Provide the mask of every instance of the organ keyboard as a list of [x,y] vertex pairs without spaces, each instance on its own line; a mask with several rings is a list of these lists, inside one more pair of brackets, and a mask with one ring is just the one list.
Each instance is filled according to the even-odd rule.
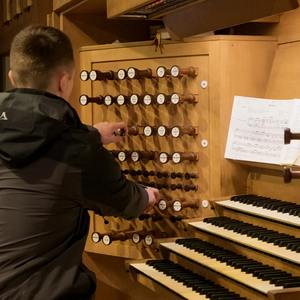
[[160,245],[168,250],[185,257],[216,272],[221,274],[261,292],[266,294],[271,290],[277,290],[290,287],[300,287],[300,277],[294,277],[289,273],[274,268],[243,256],[201,240],[193,238],[195,239],[179,239],[174,242],[164,243]]
[[199,230],[228,239],[235,242],[273,255],[295,263],[300,265],[300,240],[292,236],[280,233],[264,228],[239,221],[234,220],[226,217],[215,217],[211,218],[208,218],[203,221],[190,223],[191,226]]
[[183,267],[168,260],[151,260],[144,263],[134,263],[130,264],[130,268],[162,285],[179,296],[184,299],[199,300],[211,299],[218,300],[237,300],[246,299],[233,292],[202,277]]
[[276,221],[281,222],[295,226],[300,227],[300,205],[293,203],[288,202],[255,195],[243,195],[239,196],[234,196],[229,200],[215,202],[219,205],[234,210],[240,211],[270,219]]

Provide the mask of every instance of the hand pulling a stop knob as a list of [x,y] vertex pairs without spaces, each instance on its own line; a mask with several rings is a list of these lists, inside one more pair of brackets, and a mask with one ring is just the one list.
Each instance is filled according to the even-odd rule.
[[127,124],[124,122],[116,122],[112,123],[106,122],[102,122],[94,125],[94,129],[95,127],[99,132],[101,136],[101,140],[103,145],[106,145],[111,143],[115,143],[122,142],[125,135],[127,135],[128,127],[127,129]]

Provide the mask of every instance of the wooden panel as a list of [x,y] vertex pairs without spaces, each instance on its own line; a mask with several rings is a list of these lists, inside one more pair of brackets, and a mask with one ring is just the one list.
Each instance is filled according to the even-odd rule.
[[133,0],[129,1],[125,0],[126,1],[116,0],[107,0],[107,17],[110,18],[116,17],[122,14],[124,14],[130,10],[133,10],[139,7],[147,4],[153,2],[153,0]]
[[[14,4],[19,4],[14,6],[14,15],[18,10],[18,5],[21,5],[22,9],[21,13],[16,15],[15,19],[11,12],[9,24],[0,24],[0,41],[1,39],[0,48],[0,55],[7,54],[9,51],[11,42],[14,36],[23,28],[24,28],[30,24],[42,24],[46,25],[47,21],[47,14],[52,11],[52,0],[46,0],[42,1],[38,0],[31,0],[33,1],[23,0],[21,2],[17,0],[14,0]],[[9,0],[5,0],[6,2],[3,1],[4,4],[8,4]],[[11,4],[13,2],[10,0]]]
[[95,295],[95,300],[101,300],[105,299],[114,300],[142,300],[140,299],[147,300],[159,299],[157,294],[137,283],[131,280],[129,274],[126,270],[125,265],[125,260],[122,258],[96,254],[90,253],[85,252],[83,256],[83,262],[96,274],[97,282],[97,289]]
[[293,180],[290,184],[284,184],[282,174],[280,177],[280,173],[276,175],[266,174],[258,169],[251,173],[249,179],[249,190],[248,188],[249,193],[253,193],[269,197],[295,202],[299,204],[300,203],[299,194],[299,180]]
[[266,92],[265,97],[273,99],[279,99],[300,98],[300,87],[299,83],[300,73],[300,63],[299,56],[300,46],[300,42],[294,42],[296,43],[291,43],[280,45],[277,51],[269,81]]
[[[281,15],[278,34],[279,38],[279,44],[284,43],[295,41],[299,41],[300,39],[300,29],[299,31],[300,25],[300,8],[296,8],[298,9],[288,12],[287,12]],[[299,5],[300,4],[300,0],[298,0]]]
[[[79,3],[84,3],[90,1],[88,0],[53,0],[53,10],[57,13],[63,12],[70,8],[71,8],[75,6]],[[103,1],[105,0],[101,0],[99,1]]]
[[47,26],[51,26],[57,28],[59,28],[60,20],[58,15],[54,12],[51,12],[53,13],[47,15]]
[[[281,12],[297,8],[298,4],[297,0],[267,0],[263,1],[259,0],[247,0],[242,1],[236,0],[221,1],[217,0],[210,0],[208,1],[196,1],[194,5],[189,6],[185,9],[181,9],[176,12],[167,15],[163,18],[165,26],[172,35],[178,39],[193,35],[230,27],[248,22],[255,19],[280,13]],[[189,22],[185,22],[185,20],[189,20]]]
[[3,19],[4,23],[9,22],[12,18],[12,4],[11,0],[4,0],[3,3]]
[[270,300],[298,300],[300,297],[300,289],[298,288],[289,288],[291,289],[287,289],[284,291],[273,291],[269,292],[269,296]]
[[[192,199],[205,199],[215,196],[234,194],[246,191],[247,169],[223,159],[224,151],[233,96],[237,94],[242,95],[263,96],[272,61],[276,44],[274,39],[263,37],[207,37],[200,41],[184,43],[169,43],[164,45],[164,54],[155,52],[154,46],[149,43],[143,44],[139,43],[120,45],[111,45],[84,47],[81,52],[81,69],[89,70],[94,69],[105,71],[111,70],[116,71],[120,68],[127,68],[131,66],[142,69],[150,67],[154,72],[159,65],[170,67],[175,64],[184,67],[192,66],[197,68],[199,74],[195,79],[169,80],[164,79],[121,81],[93,82],[89,81],[81,82],[81,93],[90,96],[94,96],[110,94],[115,95],[122,93],[127,95],[135,92],[139,94],[146,92],[155,94],[162,91],[168,94],[174,92],[185,92],[196,94],[199,98],[199,103],[194,106],[171,107],[166,106],[136,107],[129,106],[125,107],[112,106],[108,108],[103,106],[89,105],[81,108],[81,117],[92,124],[100,121],[127,120],[134,125],[193,125],[199,127],[199,136],[195,138],[189,137],[183,137],[178,140],[170,138],[148,137],[129,137],[121,149],[164,151],[171,153],[175,151],[193,151],[199,153],[199,162],[195,164],[188,164],[184,163],[177,165],[171,163],[164,165],[155,162],[131,164],[122,162],[122,168],[127,168],[181,172],[198,172],[200,178],[192,181],[200,187],[197,193],[184,193],[180,191],[166,191],[162,193],[166,198],[187,200]],[[173,223],[165,221],[153,223],[138,221],[130,222],[119,219],[117,223],[113,218],[108,218],[109,224],[105,225],[101,217],[96,217],[96,221],[91,226],[91,231],[96,230],[101,233],[114,231],[143,230],[154,230],[159,238],[160,232],[176,236],[184,234],[184,227],[180,227],[180,223]],[[120,255],[122,247],[130,249],[130,242],[114,243],[110,249],[105,248],[105,254]],[[211,215],[211,211],[200,208],[196,210],[187,209],[180,214],[184,217],[193,217]],[[86,246],[89,251],[103,252],[104,247],[94,246],[89,238]],[[141,253],[145,257],[155,255],[155,249],[149,248],[149,252]],[[208,142],[208,147],[202,147],[200,142],[205,138]],[[208,83],[208,88],[201,88],[201,83],[205,79]],[[127,257],[132,251],[123,250],[123,255]],[[162,179],[153,178],[154,181],[162,182]],[[175,182],[168,179],[167,184]],[[139,180],[148,180],[140,176]],[[176,183],[183,182],[177,179]]]

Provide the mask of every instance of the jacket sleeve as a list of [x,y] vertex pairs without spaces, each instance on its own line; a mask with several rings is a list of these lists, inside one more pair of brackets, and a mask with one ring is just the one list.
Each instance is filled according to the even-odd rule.
[[80,187],[75,189],[80,191],[80,200],[83,206],[88,209],[93,210],[97,213],[103,215],[107,215],[122,216],[127,218],[136,217],[143,213],[148,203],[148,195],[143,186],[126,179],[122,173],[119,165],[110,151],[104,148],[101,142],[100,135],[96,129],[89,127],[81,141],[80,152],[76,165],[79,166],[79,172],[77,175]]

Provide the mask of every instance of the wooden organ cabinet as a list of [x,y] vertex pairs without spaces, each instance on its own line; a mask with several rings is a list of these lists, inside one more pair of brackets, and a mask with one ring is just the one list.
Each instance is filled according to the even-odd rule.
[[154,294],[142,289],[132,281],[128,281],[124,263],[134,279],[155,292],[158,299],[300,299],[300,271],[299,206],[277,200],[297,202],[298,188],[294,182],[289,186],[283,184],[280,170],[265,166],[233,162],[223,158],[232,104],[234,95],[261,97],[271,94],[270,73],[277,77],[279,72],[272,67],[274,59],[278,61],[277,39],[269,36],[212,36],[193,41],[164,44],[161,54],[150,42],[82,47],[80,52],[81,82],[80,111],[83,122],[93,124],[102,121],[127,121],[129,126],[129,133],[122,145],[108,146],[112,153],[119,162],[125,176],[140,183],[160,189],[162,198],[153,213],[131,220],[112,217],[103,217],[91,213],[90,230],[85,250],[102,264],[98,267],[91,260],[99,281],[103,281],[105,286],[112,286],[116,290],[108,299],[152,299]]

